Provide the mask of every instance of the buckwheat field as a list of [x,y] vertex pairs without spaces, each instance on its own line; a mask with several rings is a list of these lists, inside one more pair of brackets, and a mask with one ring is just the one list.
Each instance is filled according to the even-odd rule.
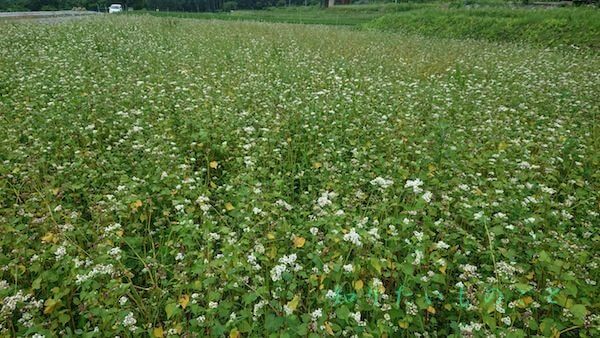
[[334,27],[193,20],[139,16],[116,16],[55,23],[0,23],[0,228],[0,336],[163,337],[517,337],[532,336],[591,337],[600,335],[599,275],[600,59],[594,50],[544,49],[524,45],[438,39]]

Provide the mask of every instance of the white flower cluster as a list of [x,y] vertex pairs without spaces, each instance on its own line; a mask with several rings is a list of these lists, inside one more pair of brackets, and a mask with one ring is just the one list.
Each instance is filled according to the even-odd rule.
[[91,271],[86,274],[80,275],[79,273],[76,277],[76,284],[79,285],[87,281],[88,280],[93,278],[98,275],[112,275],[114,271],[113,265],[111,264],[104,265],[102,264],[97,264]]
[[279,259],[279,264],[274,267],[271,270],[270,274],[273,281],[280,281],[284,272],[288,271],[288,267],[291,267],[293,271],[300,271],[303,267],[295,263],[297,258],[297,254],[291,254],[289,255],[285,255]]
[[251,252],[247,257],[247,260],[254,270],[258,270],[257,271],[261,269],[261,266],[257,263],[257,259],[253,252],[252,254]]
[[105,236],[109,236],[114,233],[115,233],[120,230],[121,230],[122,226],[118,223],[114,223],[114,224],[108,226],[103,229],[103,235]]
[[321,194],[321,195],[317,200],[316,202],[319,207],[322,208],[332,204],[332,202],[331,200],[337,196],[337,194],[333,192],[326,191]]
[[366,326],[366,322],[361,320],[361,315],[360,311],[358,311],[354,313],[350,313],[350,317],[354,319],[357,322],[358,326]]
[[460,327],[461,333],[465,336],[471,336],[473,335],[473,331],[479,331],[483,328],[483,324],[479,323],[470,322],[469,324],[459,324],[459,329]]
[[138,322],[137,321],[132,312],[129,312],[125,317],[122,322],[123,326],[127,328],[131,331],[133,332],[138,329],[136,328],[138,327],[134,325]]
[[380,187],[382,189],[386,189],[392,185],[393,185],[394,181],[390,179],[386,179],[381,177],[378,177],[370,181],[370,183],[371,185]]
[[362,246],[361,238],[359,234],[356,232],[355,228],[351,228],[351,229],[348,233],[343,236],[343,240],[349,242],[350,242],[357,246]]
[[23,303],[28,301],[32,296],[31,294],[23,295],[23,291],[19,290],[14,296],[10,296],[6,297],[2,300],[2,307],[0,311],[0,314],[7,314],[11,313],[15,310],[18,303],[23,302]]
[[57,248],[54,254],[55,254],[55,258],[57,261],[62,259],[66,254],[66,248],[63,246],[61,246]]
[[459,275],[460,279],[464,280],[468,279],[472,277],[474,278],[478,278],[480,277],[478,273],[477,272],[477,267],[469,264],[465,264],[459,266],[463,271],[463,273]]
[[285,201],[281,199],[280,199],[276,201],[275,204],[276,205],[280,207],[281,207],[287,211],[289,211],[293,209],[293,207]]
[[264,300],[262,300],[260,301],[254,305],[253,313],[253,317],[255,321],[259,316],[260,314],[259,311],[268,303]]
[[423,190],[423,189],[419,187],[423,185],[423,181],[422,181],[418,178],[414,180],[407,180],[404,187],[407,188],[412,188],[414,193],[416,193],[417,194],[422,192]]
[[210,198],[203,195],[201,195],[196,199],[195,203],[199,205],[201,210],[205,213],[207,213],[210,209],[211,206],[209,202],[210,202]]
[[311,313],[311,317],[312,321],[316,322],[318,319],[322,317],[323,313],[321,308],[318,308]]

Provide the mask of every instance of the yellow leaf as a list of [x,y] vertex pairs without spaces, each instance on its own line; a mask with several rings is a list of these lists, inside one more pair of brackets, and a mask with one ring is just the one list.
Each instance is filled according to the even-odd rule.
[[218,165],[218,162],[216,161],[211,161],[209,165],[210,165],[210,168],[215,169],[217,169]]
[[444,306],[445,309],[447,310],[451,310],[452,308],[453,307],[449,304],[447,302]]
[[228,202],[228,203],[225,204],[225,208],[227,211],[231,211],[235,209],[233,205],[232,204]]
[[503,150],[507,148],[507,144],[503,142],[500,142],[498,145],[498,150],[502,151]]
[[445,275],[446,273],[447,266],[445,265],[444,265],[440,267],[439,270],[441,273]]
[[409,323],[405,321],[401,321],[403,322],[399,322],[399,327],[403,329],[407,329],[409,325]]
[[433,176],[436,169],[436,166],[433,164],[429,164],[428,167],[428,171],[429,171],[428,175],[431,176]]
[[428,312],[432,314],[435,314],[436,312],[435,308],[433,306],[429,306],[427,309]]
[[130,204],[131,209],[136,210],[143,205],[142,201],[140,200],[138,200]]
[[186,294],[183,295],[179,297],[179,303],[182,307],[184,309],[186,308],[190,300],[190,296]]
[[232,338],[240,338],[241,336],[241,335],[237,328],[233,328],[230,332],[229,337]]
[[355,290],[359,291],[359,290],[363,289],[364,284],[362,280],[357,280],[354,284],[354,286]]
[[295,311],[299,303],[300,298],[299,295],[295,295],[293,299],[287,303],[287,306],[292,312]]
[[51,299],[47,299],[45,302],[45,305],[44,314],[50,314],[57,308],[60,303],[60,300]]
[[330,322],[326,322],[324,323],[325,329],[325,330],[328,334],[333,336],[334,334],[334,333],[329,323]]
[[57,239],[53,233],[49,232],[45,234],[41,239],[43,243],[49,243],[51,242],[56,243],[57,241]]
[[293,242],[295,247],[298,248],[302,248],[304,245],[306,241],[306,239],[302,237],[294,237]]
[[521,308],[525,308],[530,304],[534,301],[533,300],[531,296],[527,296],[522,298],[517,302],[517,306],[518,306]]
[[218,187],[215,183],[211,181],[210,183],[210,187],[213,189],[216,189]]
[[58,195],[59,191],[59,188],[56,188],[52,189],[53,196],[54,195]]
[[153,329],[153,337],[158,338],[163,338],[164,336],[164,331],[162,327],[157,327]]
[[275,239],[275,235],[271,232],[270,231],[267,235],[267,237],[269,240],[273,240]]
[[313,164],[313,168],[316,169],[318,169],[322,167],[322,164],[319,162],[314,162]]

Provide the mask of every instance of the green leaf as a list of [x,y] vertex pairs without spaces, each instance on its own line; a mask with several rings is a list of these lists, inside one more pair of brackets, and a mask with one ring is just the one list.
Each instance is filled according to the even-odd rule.
[[277,317],[272,314],[268,314],[266,318],[266,320],[265,329],[270,332],[274,332],[278,330],[283,324],[284,322],[284,318],[282,317]]
[[62,313],[60,314],[59,314],[58,318],[62,325],[66,324],[70,319],[70,316],[68,314]]
[[523,294],[531,290],[532,288],[533,287],[527,284],[521,283],[516,283],[514,286],[519,290],[521,294]]
[[308,325],[304,323],[296,327],[296,333],[301,336],[306,336],[306,335],[308,332]]
[[587,310],[585,306],[581,304],[576,304],[569,309],[570,311],[576,318],[581,319],[587,314]]
[[346,306],[342,306],[336,310],[337,317],[343,320],[346,320],[349,316],[350,312],[348,308]]
[[175,315],[178,311],[177,303],[168,303],[165,307],[165,311],[167,315],[168,320],[169,319]]
[[37,278],[32,282],[32,289],[36,290],[40,289],[42,278],[41,276]]
[[370,259],[370,263],[372,267],[376,269],[378,273],[381,273],[381,264],[378,258],[373,257]]
[[484,323],[493,331],[496,329],[496,322],[495,318],[492,317],[488,315],[485,315],[483,318]]

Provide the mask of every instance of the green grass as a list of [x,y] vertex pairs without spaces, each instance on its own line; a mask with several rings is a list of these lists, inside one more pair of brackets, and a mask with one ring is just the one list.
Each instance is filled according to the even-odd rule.
[[600,50],[600,10],[593,8],[560,8],[548,9],[516,8],[464,8],[456,9],[428,8],[422,10],[387,14],[368,23],[364,27],[380,30],[386,30],[420,34],[427,36],[454,38],[485,39],[491,41],[498,41],[528,43],[544,46],[568,46],[572,45]]
[[116,15],[52,24],[0,22],[0,139],[0,337],[147,337],[353,337],[413,337],[426,332],[432,337],[499,336],[600,336],[598,229],[600,189],[599,124],[600,57],[587,50],[553,50],[518,44],[457,40],[328,26],[197,20]]
[[492,1],[472,7],[454,3],[445,4],[437,3],[406,3],[402,4],[338,6],[326,9],[311,7],[276,8],[258,11],[236,11],[229,13],[143,12],[152,15],[185,18],[273,22],[304,24],[343,25],[358,28],[392,31],[436,37],[466,39],[481,39],[493,41],[528,43],[548,47],[572,45],[585,48],[600,49],[600,10],[593,8],[554,8],[550,9],[523,7],[509,7],[504,3]]
[[[357,5],[337,6],[332,8],[324,9],[316,7],[296,7],[274,8],[263,10],[254,11],[248,10],[242,10],[230,12],[208,13],[161,12],[144,11],[143,13],[155,16],[166,17],[192,18],[197,19],[214,19],[223,20],[246,21],[276,22],[283,23],[306,24],[338,25],[353,26],[359,26],[389,13],[414,10],[432,6],[428,4],[390,4],[380,5]],[[141,12],[137,12],[133,14],[138,14]]]

